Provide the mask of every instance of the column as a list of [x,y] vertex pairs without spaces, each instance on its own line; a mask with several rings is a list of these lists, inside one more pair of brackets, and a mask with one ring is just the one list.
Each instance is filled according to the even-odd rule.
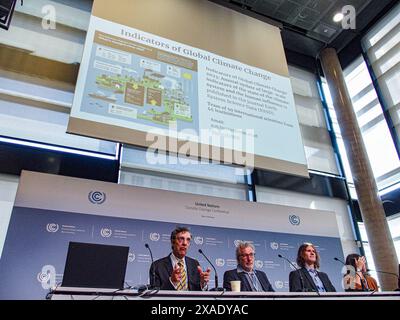
[[[336,51],[332,48],[327,48],[321,51],[321,62],[329,87],[341,132],[347,153],[360,207],[376,269],[381,271],[397,273],[398,266],[398,262],[394,245],[390,232],[383,206],[379,196],[377,187],[357,120],[355,113],[353,109],[351,99],[346,86],[344,77]],[[397,280],[395,276],[381,273],[377,273],[379,278],[382,290],[389,291],[397,288]]]

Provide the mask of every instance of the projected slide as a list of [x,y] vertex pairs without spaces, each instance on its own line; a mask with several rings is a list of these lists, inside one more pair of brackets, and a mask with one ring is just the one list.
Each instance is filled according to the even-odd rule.
[[[272,39],[265,57],[260,56],[259,51],[265,50],[265,43],[253,48],[255,42],[247,42],[242,36],[235,39],[238,43],[234,45],[228,41],[217,50],[220,41],[199,39],[194,35],[193,43],[199,47],[172,40],[182,28],[168,25],[171,38],[163,37],[132,26],[118,23],[119,16],[112,21],[92,15],[89,26],[68,128],[68,132],[148,147],[153,145],[147,134],[161,135],[182,142],[194,143],[197,147],[196,151],[186,149],[173,152],[207,157],[214,160],[308,176],[307,167],[291,86],[278,29],[264,24],[266,39],[260,37],[260,41]],[[184,4],[190,12],[204,10],[199,16],[212,14],[217,8],[207,1],[188,1]],[[211,27],[206,24],[199,25],[199,20],[193,19],[193,25],[186,25],[189,34],[195,30],[211,33]],[[276,61],[268,61],[268,65],[278,73],[266,70],[265,61],[273,50]],[[153,0],[146,4],[146,11],[155,4],[164,5],[159,1]],[[215,147],[224,155],[216,160],[214,151]],[[167,23],[162,19],[154,19],[156,25]],[[239,153],[246,153],[248,158],[235,157]],[[222,10],[218,15],[222,19],[226,12]],[[96,1],[95,6],[101,7],[102,1]],[[123,1],[128,8],[131,2]],[[175,0],[168,0],[171,6]],[[139,7],[141,2],[134,1]],[[274,69],[274,63],[280,67]],[[164,10],[171,10],[169,5]],[[215,47],[217,51],[209,51]],[[166,151],[170,150],[167,143]],[[196,7],[201,2],[202,7]],[[186,19],[182,16],[176,19]],[[207,151],[204,156],[204,146]]]

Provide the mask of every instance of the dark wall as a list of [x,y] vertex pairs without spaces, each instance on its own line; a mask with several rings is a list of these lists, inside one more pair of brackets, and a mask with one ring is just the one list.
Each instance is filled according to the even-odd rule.
[[320,175],[310,173],[310,178],[306,178],[272,172],[256,170],[253,175],[255,184],[257,185],[293,191],[303,193],[321,196],[340,198],[346,200],[350,199],[346,188],[346,183],[343,178]]
[[64,175],[74,177],[112,182],[118,182],[118,174],[119,164],[118,160],[111,160],[75,154],[25,146],[10,143],[0,142],[0,172],[7,174],[20,175],[22,170],[27,170],[53,174]]

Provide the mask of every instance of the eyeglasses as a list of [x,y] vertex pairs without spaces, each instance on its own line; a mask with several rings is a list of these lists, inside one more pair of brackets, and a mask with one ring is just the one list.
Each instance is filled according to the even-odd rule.
[[187,237],[189,238],[182,237],[178,237],[175,239],[179,242],[184,242],[186,239],[186,242],[190,243],[191,239],[192,238]]
[[244,258],[247,257],[253,258],[255,255],[254,253],[250,253],[248,254],[242,254],[239,256]]

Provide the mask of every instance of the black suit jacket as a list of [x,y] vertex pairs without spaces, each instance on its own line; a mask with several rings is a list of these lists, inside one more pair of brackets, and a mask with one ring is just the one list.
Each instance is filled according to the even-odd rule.
[[[232,269],[234,270],[229,270],[224,273],[224,279],[223,286],[227,291],[231,291],[231,288],[230,281],[239,280],[241,281],[241,291],[252,291],[252,288],[244,272],[237,272],[237,269]],[[255,274],[257,277],[262,287],[263,291],[274,291],[266,275],[263,271],[255,270],[254,269]]]
[[[149,273],[150,279],[150,286],[160,288],[160,290],[176,290],[169,279],[171,276],[173,269],[171,258],[171,253],[170,255],[161,259],[157,260],[151,265]],[[186,256],[185,261],[187,272],[188,286],[188,290],[193,291],[201,291],[200,280],[200,275],[196,267],[199,266],[199,262],[196,260]],[[153,274],[153,269],[154,271],[154,277]]]
[[[297,271],[292,271],[289,275],[289,292],[301,292],[303,288],[302,289],[300,274],[300,272],[304,283],[304,291],[311,292],[317,292],[317,288],[314,282],[306,268],[302,268]],[[318,272],[318,275],[325,288],[326,292],[336,292],[335,288],[332,284],[327,274],[322,272]]]

